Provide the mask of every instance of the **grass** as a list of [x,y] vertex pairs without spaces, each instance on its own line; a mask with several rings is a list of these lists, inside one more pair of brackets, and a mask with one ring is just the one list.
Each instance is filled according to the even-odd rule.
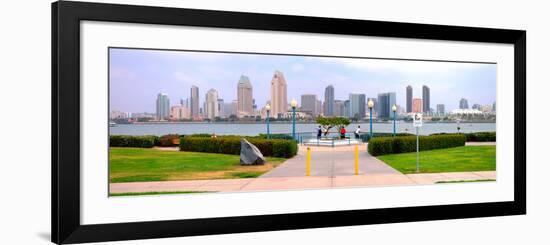
[[[492,171],[496,170],[496,146],[465,146],[452,148],[424,151],[420,151],[420,173],[426,173],[453,172],[482,171]],[[392,154],[380,156],[378,158],[397,170],[405,174],[416,173],[416,152],[410,153]]]
[[446,181],[438,181],[434,183],[439,184],[455,183],[459,183],[474,182],[484,182],[497,181],[494,179],[480,179],[478,180],[462,180]]
[[111,147],[109,151],[109,183],[156,181],[181,180],[216,179],[245,178],[249,178],[256,177],[272,169],[287,159],[284,158],[266,157],[267,163],[263,165],[241,166],[239,155],[232,155],[194,152],[166,151],[156,149]]
[[192,194],[203,193],[207,193],[207,191],[171,191],[169,192],[139,192],[119,193],[110,193],[109,196],[135,196],[150,195],[154,195],[173,194]]

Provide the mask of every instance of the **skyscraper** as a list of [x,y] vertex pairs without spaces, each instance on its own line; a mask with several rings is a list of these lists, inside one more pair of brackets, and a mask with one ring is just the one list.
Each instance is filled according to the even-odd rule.
[[445,108],[444,104],[437,104],[436,106],[437,110],[437,114],[440,115],[444,115],[445,113]]
[[361,119],[365,117],[366,113],[365,108],[366,102],[366,98],[365,94],[357,94],[351,93],[350,95],[349,93],[350,108],[350,112],[349,116],[350,118],[354,118]]
[[378,118],[390,118],[392,114],[392,106],[397,103],[396,102],[396,93],[394,92],[389,92],[385,93],[382,93],[378,94],[378,105],[377,110]]
[[196,86],[192,86],[190,90],[190,115],[191,119],[195,120],[199,118],[199,88]]
[[217,102],[218,109],[217,107],[219,117],[226,117],[226,115],[224,109],[224,100],[222,99],[218,99],[218,104]]
[[414,98],[413,101],[413,108],[412,112],[415,113],[422,113],[423,111],[423,103],[422,99],[418,98]]
[[317,96],[313,94],[303,94],[305,95],[301,95],[301,110],[302,112],[311,113],[312,116],[316,116],[317,111],[316,108],[317,100]]
[[408,85],[406,88],[406,112],[408,113],[412,112],[412,107],[413,91],[412,86]]
[[218,100],[218,92],[214,89],[210,89],[206,94],[204,110],[205,118],[212,119],[216,118],[214,117],[219,117]]
[[345,117],[349,117],[350,113],[350,102],[349,100],[345,100],[343,103],[343,116]]
[[254,106],[253,97],[253,88],[249,79],[247,76],[241,75],[241,76],[238,82],[237,91],[237,113],[238,117],[249,116],[253,115],[253,104]]
[[156,105],[156,114],[157,120],[168,120],[170,115],[170,104],[169,99],[167,94],[163,93],[159,93],[157,96]]
[[275,72],[271,81],[271,112],[270,112],[273,117],[277,118],[287,112],[288,108],[287,89],[287,84],[285,79],[283,73],[279,71],[275,71]]
[[423,112],[428,113],[430,112],[430,90],[428,86],[424,85],[422,88],[422,100],[423,104],[422,109]]
[[334,106],[333,110],[334,116],[344,116],[344,102],[340,100],[334,100]]
[[324,108],[324,115],[327,116],[333,116],[334,114],[334,87],[331,85],[330,85],[325,88]]
[[464,98],[461,98],[459,104],[459,109],[469,109],[468,100]]

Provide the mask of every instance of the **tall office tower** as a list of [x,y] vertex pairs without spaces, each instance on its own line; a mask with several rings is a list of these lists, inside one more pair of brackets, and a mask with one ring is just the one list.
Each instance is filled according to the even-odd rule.
[[199,117],[200,112],[199,107],[199,88],[196,86],[192,86],[190,90],[190,118],[194,120],[198,119]]
[[315,116],[317,116],[323,113],[322,102],[323,101],[318,100],[316,101]]
[[464,98],[461,98],[459,104],[459,109],[469,109],[468,100]]
[[347,100],[343,102],[343,116],[345,117],[349,117],[350,113],[350,102],[351,101]]
[[349,116],[350,118],[354,118],[361,119],[365,117],[366,113],[365,107],[366,105],[366,98],[365,94],[357,94],[351,93],[349,94],[350,108],[350,112]]
[[247,76],[241,75],[241,76],[238,82],[237,91],[237,117],[249,116],[253,115],[253,88],[249,79]]
[[437,104],[436,106],[437,110],[437,114],[440,115],[444,115],[445,113],[445,108],[444,104]]
[[343,116],[344,112],[344,102],[340,100],[334,100],[334,106],[333,110],[334,116]]
[[170,104],[169,99],[167,94],[163,93],[159,93],[157,96],[156,103],[156,116],[157,120],[168,120],[170,115]]
[[301,95],[301,110],[302,112],[311,113],[312,117],[316,115],[316,112],[317,96],[313,94],[303,94],[305,95]]
[[[373,101],[374,105],[372,109],[373,115],[378,113],[377,112],[379,111],[378,107],[379,107],[378,99],[376,98],[368,98],[366,99],[367,105],[368,103],[368,101],[371,100]],[[368,105],[366,107],[366,111],[369,111]]]
[[423,112],[428,113],[430,113],[430,90],[428,86],[424,85],[422,88],[422,92],[423,108]]
[[206,94],[204,109],[204,117],[210,119],[214,119],[215,117],[219,117],[218,100],[218,94],[217,90],[213,89],[210,89]]
[[492,106],[492,112],[496,112],[496,102],[494,102]]
[[413,94],[413,90],[412,86],[408,85],[406,88],[406,112],[408,113],[412,112],[412,104]]
[[333,85],[330,85],[325,88],[324,108],[324,115],[327,116],[333,116],[334,114],[334,89]]
[[378,101],[377,112],[378,118],[390,118],[392,115],[392,106],[396,104],[396,93],[394,92],[389,92],[385,93],[382,93],[378,94]]
[[412,112],[415,113],[422,113],[423,111],[423,103],[422,99],[418,98],[414,98],[413,101],[413,108]]
[[287,83],[282,72],[276,70],[271,81],[271,113],[272,117],[277,118],[281,116],[288,111],[287,87]]
[[218,108],[217,109],[219,117],[226,117],[226,115],[224,109],[224,100],[222,99],[218,99],[218,103],[217,104]]

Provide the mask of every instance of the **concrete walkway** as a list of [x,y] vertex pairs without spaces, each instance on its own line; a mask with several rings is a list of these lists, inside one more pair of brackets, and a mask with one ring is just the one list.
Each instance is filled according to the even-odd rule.
[[402,174],[366,152],[366,145],[359,145],[359,175],[354,175],[354,146],[333,147],[311,147],[312,157],[311,176],[305,176],[306,162],[306,151],[307,147],[301,146],[298,155],[288,160],[269,172],[257,178],[235,179],[201,180],[117,183],[110,183],[110,193],[149,192],[192,191],[226,192],[273,190],[306,189],[358,187],[400,186],[405,185],[434,184],[440,181],[483,180],[496,179],[496,171],[447,173],[413,174]]

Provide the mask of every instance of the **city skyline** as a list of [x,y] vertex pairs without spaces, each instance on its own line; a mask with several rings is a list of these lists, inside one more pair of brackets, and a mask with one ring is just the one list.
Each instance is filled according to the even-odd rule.
[[[447,110],[459,109],[459,100],[464,97],[479,104],[494,104],[496,89],[496,65],[462,63],[338,58],[271,55],[215,53],[207,53],[179,51],[138,50],[130,49],[110,49],[110,110],[133,112],[155,112],[155,104],[150,102],[160,93],[165,93],[173,102],[188,98],[193,107],[204,104],[204,97],[200,96],[199,91],[217,90],[219,99],[229,102],[237,99],[235,84],[245,75],[254,89],[253,98],[260,110],[270,99],[273,92],[273,81],[281,76],[286,90],[287,103],[294,98],[300,102],[301,95],[308,94],[316,95],[318,100],[325,101],[326,89],[331,84],[334,88],[334,100],[347,100],[351,94],[363,94],[370,98],[377,98],[378,94],[391,92],[396,93],[396,103],[402,107],[406,106],[406,87],[410,85],[413,89],[413,97],[422,97],[422,86],[429,86],[430,92],[431,108],[436,104],[444,104]],[[188,92],[197,88],[198,103],[196,105]]]

